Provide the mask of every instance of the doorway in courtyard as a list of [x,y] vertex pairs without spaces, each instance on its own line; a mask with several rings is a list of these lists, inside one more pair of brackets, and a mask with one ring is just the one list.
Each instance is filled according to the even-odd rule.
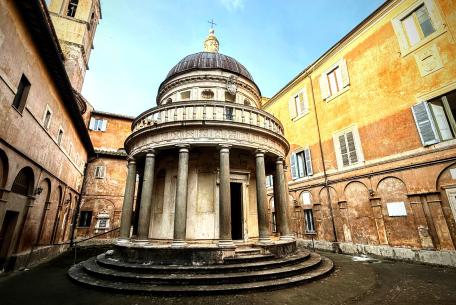
[[244,236],[243,235],[243,207],[242,197],[243,199],[242,192],[242,183],[230,182],[231,200],[231,231],[233,240],[243,240]]
[[3,224],[0,231],[0,269],[2,269],[9,252],[13,236],[16,226],[18,218],[19,213],[14,211],[6,211],[4,218]]

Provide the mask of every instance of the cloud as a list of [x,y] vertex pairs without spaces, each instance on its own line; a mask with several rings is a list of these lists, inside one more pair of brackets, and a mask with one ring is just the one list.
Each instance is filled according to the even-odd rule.
[[228,10],[231,11],[242,10],[244,7],[244,0],[220,0],[221,4]]

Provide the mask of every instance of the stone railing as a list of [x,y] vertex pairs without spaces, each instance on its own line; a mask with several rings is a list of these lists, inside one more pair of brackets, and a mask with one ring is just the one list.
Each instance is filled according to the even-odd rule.
[[198,121],[203,122],[207,121],[242,124],[267,129],[283,136],[283,127],[279,120],[270,114],[262,110],[249,106],[226,102],[191,101],[189,102],[177,102],[152,108],[141,114],[133,121],[132,126],[133,132],[146,127],[165,124],[180,122]]

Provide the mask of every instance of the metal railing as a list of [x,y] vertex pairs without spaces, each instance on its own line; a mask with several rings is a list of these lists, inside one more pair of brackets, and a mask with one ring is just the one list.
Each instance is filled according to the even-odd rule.
[[189,101],[191,102],[177,102],[152,108],[138,116],[133,122],[131,130],[136,131],[149,126],[175,122],[194,121],[211,121],[230,122],[258,127],[283,135],[283,127],[279,120],[272,115],[262,110],[249,106],[226,102]]

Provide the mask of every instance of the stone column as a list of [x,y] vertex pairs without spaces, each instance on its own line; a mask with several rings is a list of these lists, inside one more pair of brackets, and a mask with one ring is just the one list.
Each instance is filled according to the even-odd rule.
[[178,247],[185,246],[186,232],[187,206],[187,195],[188,177],[189,149],[189,145],[179,145],[179,152],[178,171],[176,189],[175,207],[174,222],[174,231],[172,247]]
[[284,158],[280,157],[276,160],[276,172],[274,176],[274,200],[279,233],[280,233],[280,239],[285,240],[290,240],[294,239],[293,235],[289,231],[287,210],[288,208],[288,195],[286,191],[283,159]]
[[146,241],[148,240],[151,212],[152,197],[154,178],[155,154],[153,151],[149,151],[145,157],[145,161],[143,178],[141,198],[138,225],[138,232],[137,237],[138,241]]
[[136,178],[136,163],[133,158],[129,158],[128,163],[128,171],[125,189],[122,210],[120,226],[120,234],[118,242],[125,242],[129,240],[131,226],[133,205],[134,201],[135,190]]
[[266,183],[265,166],[264,155],[265,151],[261,150],[257,150],[255,154],[256,164],[256,185],[257,207],[258,220],[259,234],[259,241],[265,243],[270,242],[270,237],[268,225],[267,208],[267,198]]
[[226,247],[235,246],[232,240],[231,229],[231,205],[230,182],[230,170],[229,159],[230,155],[229,153],[230,145],[220,145],[220,172],[219,176],[220,180],[219,185],[219,247]]

